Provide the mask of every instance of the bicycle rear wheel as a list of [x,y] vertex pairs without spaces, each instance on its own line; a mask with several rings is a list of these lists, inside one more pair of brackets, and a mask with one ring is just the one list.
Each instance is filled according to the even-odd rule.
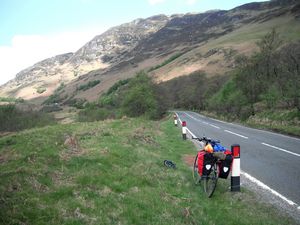
[[200,183],[201,177],[198,172],[198,154],[197,154],[194,161],[193,168],[193,172],[192,170],[193,174],[193,179],[195,184],[198,185]]
[[213,166],[210,174],[204,177],[203,178],[203,185],[204,191],[209,198],[212,196],[215,190],[217,183],[218,176],[217,175],[217,166],[216,162]]

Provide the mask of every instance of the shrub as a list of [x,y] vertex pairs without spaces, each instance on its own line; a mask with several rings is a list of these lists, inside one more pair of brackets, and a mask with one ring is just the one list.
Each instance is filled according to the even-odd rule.
[[36,88],[37,93],[40,94],[41,94],[46,91],[46,88],[44,87],[40,87]]
[[269,109],[274,109],[276,106],[280,98],[280,94],[278,90],[278,88],[273,85],[265,92],[265,93],[261,95],[261,99],[265,101]]
[[87,101],[86,99],[74,98],[73,99],[69,99],[66,103],[67,105],[75,107],[78,109],[83,109],[85,104]]
[[81,90],[83,90],[84,91],[89,89],[95,86],[101,82],[100,80],[93,80],[95,81],[90,81],[86,84],[81,85],[76,89],[80,91]]
[[22,111],[18,109],[13,105],[9,104],[11,105],[8,105],[0,106],[0,131],[17,131],[30,128],[36,127],[47,126],[45,125],[55,124],[55,122],[54,118],[50,115],[43,112],[33,111]]
[[172,56],[160,64],[150,68],[148,71],[149,72],[153,71],[166,65],[173,61],[185,53],[176,53],[176,54]]
[[110,111],[108,109],[95,107],[89,107],[79,112],[78,117],[78,121],[81,122],[91,122],[100,120],[104,120],[108,118],[113,118],[114,116],[114,114]]
[[43,112],[47,112],[45,113],[60,111],[64,109],[62,108],[56,103],[57,104],[47,105],[43,106],[41,110]]
[[129,84],[127,83],[131,80],[129,79],[124,79],[126,80],[121,80],[117,82],[111,87],[109,89],[106,93],[106,95],[109,95],[113,93],[114,92],[115,92],[121,87],[127,84]]
[[139,72],[137,76],[128,83],[128,89],[124,93],[124,99],[121,104],[122,111],[127,115],[132,117],[136,117],[144,115],[151,119],[157,119],[161,117],[164,113],[164,109],[160,107],[158,94],[155,91],[155,86],[151,79],[147,75],[145,72]]
[[59,87],[55,90],[53,94],[48,97],[42,104],[45,105],[53,104],[61,102],[68,97],[67,96],[67,95],[63,97],[59,95],[63,92],[63,89],[65,86],[64,82],[63,84],[62,82]]
[[19,97],[20,98],[6,97],[0,97],[0,102],[4,102],[19,103],[23,103],[25,100],[24,99]]
[[61,102],[64,98],[59,95],[58,93],[55,93],[51,95],[43,102],[43,105],[46,105],[53,104]]

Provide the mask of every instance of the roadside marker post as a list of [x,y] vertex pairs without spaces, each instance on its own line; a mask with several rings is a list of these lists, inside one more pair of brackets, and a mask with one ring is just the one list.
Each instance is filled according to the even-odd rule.
[[232,145],[231,148],[232,155],[234,159],[233,160],[232,166],[231,183],[231,191],[234,192],[240,192],[240,145],[236,144],[234,145]]
[[186,140],[186,136],[187,130],[186,125],[186,121],[182,121],[182,134],[183,140]]
[[173,117],[174,119],[174,123],[176,127],[178,125],[177,116],[175,113]]

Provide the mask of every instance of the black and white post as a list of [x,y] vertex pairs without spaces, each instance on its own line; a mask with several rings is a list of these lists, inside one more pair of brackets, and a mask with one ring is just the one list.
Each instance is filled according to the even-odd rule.
[[187,130],[186,125],[186,121],[182,121],[182,134],[183,140],[186,140],[186,136]]
[[178,125],[177,116],[175,113],[173,117],[174,119],[174,125],[177,126]]
[[231,191],[234,192],[240,192],[240,145],[236,144],[231,146],[231,151],[234,159],[233,160],[232,167],[231,184]]

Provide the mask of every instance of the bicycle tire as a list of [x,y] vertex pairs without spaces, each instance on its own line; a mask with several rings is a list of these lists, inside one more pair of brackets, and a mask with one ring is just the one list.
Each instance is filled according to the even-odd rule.
[[212,170],[208,176],[203,177],[203,187],[204,191],[209,199],[213,194],[216,188],[218,178],[217,173],[217,164],[215,163],[212,168]]
[[197,154],[194,160],[193,169],[193,176],[194,184],[197,185],[200,183],[201,179],[201,177],[198,171],[198,154]]

